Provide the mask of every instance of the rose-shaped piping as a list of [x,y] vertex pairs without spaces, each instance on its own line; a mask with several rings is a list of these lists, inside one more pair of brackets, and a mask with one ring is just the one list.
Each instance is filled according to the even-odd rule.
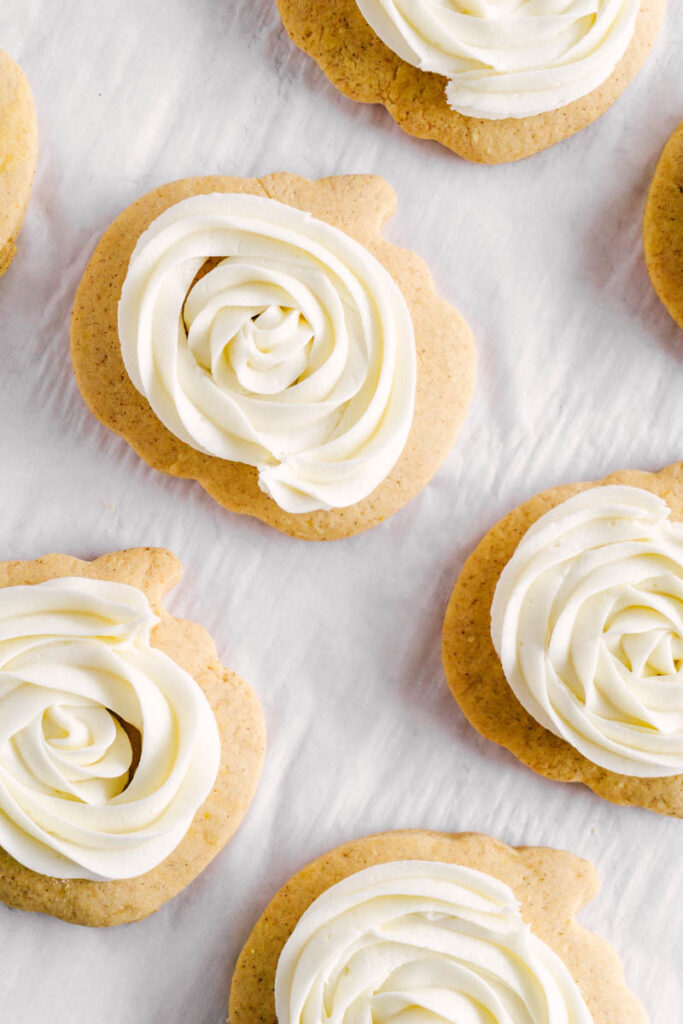
[[[133,383],[171,433],[201,452],[259,467],[259,486],[287,513],[349,506],[368,496],[390,472],[403,450],[413,417],[416,365],[412,323],[405,299],[388,273],[369,251],[343,232],[299,210],[267,198],[246,194],[223,193],[190,197],[167,209],[141,236],[132,255],[119,303],[119,334],[125,366]],[[210,259],[214,264],[202,277],[199,272]]]
[[331,887],[315,900],[298,921],[279,958],[275,986],[276,1011],[279,1024],[461,1024],[590,1024],[592,1018],[573,978],[559,957],[523,923],[512,889],[489,875],[462,866],[428,861],[403,861],[380,864],[357,872]]
[[356,0],[362,15],[387,46],[410,65],[448,77],[446,95],[451,108],[467,116],[489,119],[521,118],[555,110],[591,92],[607,80],[626,51],[633,35],[641,0]]
[[629,486],[607,486],[587,489],[553,508],[530,527],[499,578],[491,610],[492,638],[508,682],[520,702],[541,725],[567,741],[593,763],[621,774],[642,777],[670,776],[683,772],[683,524],[671,521],[668,505],[654,493]]
[[[213,786],[220,759],[220,742],[215,718],[198,684],[164,652],[150,646],[150,631],[158,621],[142,591],[124,583],[71,577],[0,589],[0,845],[24,866],[51,877],[108,880],[139,876],[159,864],[177,847]],[[136,767],[129,735],[138,734],[140,750]]]

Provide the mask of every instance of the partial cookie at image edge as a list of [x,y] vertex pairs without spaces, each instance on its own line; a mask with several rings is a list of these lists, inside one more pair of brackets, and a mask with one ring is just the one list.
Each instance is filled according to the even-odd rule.
[[647,1024],[647,1014],[633,993],[628,990],[617,954],[605,939],[580,927],[573,919],[580,908],[595,897],[600,883],[593,864],[565,851],[536,847],[513,848],[489,836],[476,833],[449,834],[419,830],[406,830],[378,834],[351,841],[324,854],[295,874],[270,901],[246,941],[237,962],[232,981],[228,1021],[232,1024],[275,1024],[274,983],[279,956],[301,915],[316,898],[342,879],[372,865],[401,860],[424,860],[458,864],[490,874],[509,886],[521,904],[522,916],[536,934],[563,960],[580,989],[597,1024]]
[[345,95],[358,102],[383,104],[402,130],[418,138],[435,140],[467,160],[491,164],[516,161],[533,155],[567,138],[591,124],[615,102],[643,65],[658,35],[666,8],[666,0],[643,0],[632,40],[624,56],[608,80],[589,94],[553,112],[520,119],[490,120],[467,117],[451,110],[446,101],[446,78],[409,65],[385,46],[366,22],[354,0],[277,0],[284,25],[292,41],[314,59],[331,82]]
[[467,559],[457,579],[447,608],[442,635],[442,655],[446,680],[465,717],[483,736],[508,749],[525,764],[541,775],[560,782],[582,783],[604,798],[616,804],[643,807],[662,814],[683,818],[683,775],[654,778],[641,778],[619,774],[595,765],[567,742],[547,730],[530,715],[517,699],[506,679],[491,638],[491,605],[499,577],[529,527],[544,514],[572,496],[592,487],[616,484],[642,488],[662,497],[670,507],[672,521],[683,521],[683,464],[677,463],[656,473],[620,471],[600,481],[571,484],[553,488],[534,497],[511,512],[490,529]]
[[646,263],[651,282],[657,294],[675,322],[683,329],[683,122],[681,122],[668,140],[658,162],[648,194],[643,221],[643,242]]
[[192,676],[203,691],[215,715],[221,740],[221,759],[218,775],[208,798],[198,810],[187,834],[171,854],[157,867],[143,875],[129,879],[99,882],[82,879],[58,879],[32,872],[0,848],[0,901],[13,908],[49,914],[71,923],[99,927],[135,922],[153,913],[192,882],[229,841],[246,814],[261,773],[265,747],[265,727],[261,705],[249,685],[219,663],[213,642],[206,630],[194,622],[174,618],[161,606],[164,595],[179,582],[182,568],[176,557],[162,548],[139,548],[113,552],[90,562],[59,554],[47,555],[36,560],[0,563],[0,587],[38,583],[67,575],[129,583],[143,592],[161,621],[152,632],[152,642]]
[[8,270],[16,254],[16,241],[27,212],[38,155],[38,132],[34,102],[26,76],[17,63],[4,51],[0,50],[0,278]]

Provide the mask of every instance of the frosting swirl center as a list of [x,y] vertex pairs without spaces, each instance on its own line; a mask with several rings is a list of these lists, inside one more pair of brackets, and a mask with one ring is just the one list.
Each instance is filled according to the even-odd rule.
[[129,736],[111,712],[93,702],[85,701],[78,704],[49,704],[41,717],[37,716],[15,735],[14,744],[17,754],[32,773],[34,783],[43,786],[46,792],[54,789],[87,803],[101,804],[122,792],[128,783],[133,757]]

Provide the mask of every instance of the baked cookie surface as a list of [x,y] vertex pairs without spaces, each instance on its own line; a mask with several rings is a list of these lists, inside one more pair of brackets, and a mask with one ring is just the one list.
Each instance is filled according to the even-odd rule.
[[[78,385],[87,404],[100,421],[124,437],[145,461],[168,474],[196,479],[224,508],[254,516],[292,536],[315,541],[354,535],[383,521],[421,491],[445,459],[462,423],[474,389],[474,344],[469,328],[456,310],[436,295],[429,271],[418,257],[381,239],[380,228],[396,207],[395,193],[382,178],[361,175],[334,177],[314,182],[288,174],[276,174],[260,179],[215,177],[188,179],[165,185],[141,198],[121,214],[103,236],[85,272],[75,300],[71,331],[72,362]],[[373,256],[396,283],[409,310],[414,332],[417,366],[414,415],[405,446],[394,467],[367,497],[349,506],[302,513],[286,512],[260,488],[255,466],[209,455],[182,441],[162,424],[145,398],[136,390],[124,367],[117,323],[118,305],[130,258],[139,237],[161,213],[188,197],[224,193],[266,197],[303,211],[349,235]]]
[[275,980],[279,958],[286,943],[302,915],[319,896],[341,880],[373,866],[396,861],[422,861],[458,865],[488,874],[508,886],[521,905],[521,915],[536,937],[544,941],[563,962],[580,991],[596,1024],[645,1024],[648,1016],[635,996],[627,989],[617,955],[604,939],[581,928],[573,919],[578,910],[595,896],[600,883],[593,864],[564,851],[531,847],[514,849],[490,837],[476,833],[447,834],[417,830],[382,833],[353,841],[326,853],[291,878],[269,903],[245,944],[234,973],[230,997],[229,1020],[232,1024],[275,1024]]
[[643,228],[643,239],[646,264],[653,287],[676,323],[683,328],[683,121],[674,132],[663,150],[650,187],[645,210]]
[[[79,877],[53,877],[29,869],[0,848],[0,900],[13,907],[47,913],[73,923],[92,926],[108,926],[134,921],[149,915],[189,884],[225,845],[239,825],[254,794],[264,757],[264,724],[260,704],[248,685],[219,663],[210,635],[197,624],[171,617],[160,604],[165,593],[180,580],[181,565],[169,551],[148,548],[114,552],[87,563],[64,555],[49,555],[31,562],[7,562],[0,564],[0,588],[58,581],[65,577],[125,584],[142,592],[160,621],[151,632],[152,651],[159,649],[191,677],[203,693],[216,721],[220,746],[218,772],[209,794],[195,813],[188,830],[169,855],[154,868],[134,877],[122,877],[102,881]],[[64,727],[60,709],[46,711],[43,720],[44,738],[59,746]],[[154,703],[147,703],[150,724],[157,728],[164,722]],[[145,754],[144,731],[141,744],[133,742],[134,762]],[[195,752],[201,760],[208,755],[204,750]],[[146,685],[147,700],[155,698]],[[130,785],[135,786],[136,767]]]
[[539,774],[558,781],[584,783],[599,795],[617,804],[641,806],[663,814],[683,817],[683,774],[660,777],[639,777],[619,773],[593,763],[571,744],[542,725],[520,703],[508,682],[492,640],[491,609],[499,580],[530,526],[551,510],[576,495],[599,486],[621,485],[640,489],[658,496],[667,504],[673,524],[683,521],[683,469],[679,463],[656,473],[629,471],[618,472],[597,483],[581,483],[557,487],[538,495],[513,511],[490,530],[467,560],[458,578],[447,609],[443,630],[442,650],[445,673],[450,689],[468,720],[483,735],[508,749]]
[[642,0],[633,36],[626,52],[608,79],[590,93],[554,111],[527,117],[490,120],[465,116],[452,110],[447,103],[444,77],[413,66],[390,50],[377,36],[361,13],[355,0],[277,0],[285,27],[293,42],[314,58],[328,78],[342,93],[359,102],[382,103],[402,129],[419,138],[434,139],[465,159],[490,164],[518,160],[539,152],[588,126],[610,107],[638,72],[656,39],[666,6],[666,0]]
[[16,252],[16,240],[26,215],[38,154],[38,137],[35,109],[30,89],[23,71],[8,54],[0,50],[0,277],[8,270]]

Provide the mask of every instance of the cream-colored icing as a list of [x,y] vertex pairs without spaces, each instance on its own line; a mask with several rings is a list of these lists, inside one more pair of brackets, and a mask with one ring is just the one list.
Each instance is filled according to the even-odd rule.
[[593,763],[621,774],[642,777],[670,776],[683,772],[683,524],[671,521],[668,505],[652,492],[624,485],[589,488],[553,508],[530,527],[501,574],[492,605],[492,638],[508,682],[525,709],[542,725],[571,744]]
[[299,919],[279,958],[274,989],[278,1024],[591,1024],[591,1016],[578,988],[561,959],[523,923],[515,896],[508,886],[487,874],[457,865],[427,861],[399,861],[372,866],[343,879],[316,899]]
[[[119,333],[124,361],[130,378],[168,429],[198,451],[259,467],[259,486],[285,511],[298,513],[349,506],[368,496],[390,472],[403,450],[412,422],[416,372],[413,326],[404,298],[389,274],[367,249],[341,231],[293,207],[256,195],[220,193],[190,197],[165,210],[139,239],[130,262],[119,305]],[[196,282],[196,275],[207,259],[221,261]]]
[[356,0],[361,13],[387,46],[405,61],[419,68],[449,78],[445,93],[452,109],[468,116],[487,119],[521,118],[556,110],[594,90],[607,80],[626,51],[633,35],[641,0]]
[[[139,876],[159,864],[178,846],[214,783],[220,761],[220,740],[214,715],[198,684],[164,652],[150,645],[150,631],[158,621],[142,591],[123,583],[69,576],[38,584],[0,588],[0,845],[19,862],[37,872],[54,877],[108,880]],[[139,732],[141,756],[131,780],[133,752],[123,721]]]

